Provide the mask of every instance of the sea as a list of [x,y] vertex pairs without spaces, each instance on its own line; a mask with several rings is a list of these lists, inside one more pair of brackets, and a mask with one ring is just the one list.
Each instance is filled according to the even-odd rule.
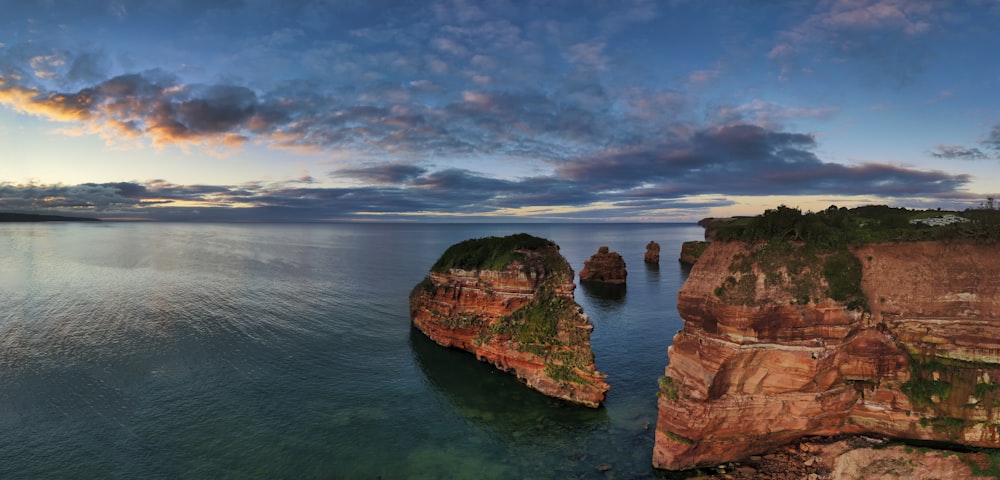
[[[703,229],[694,224],[223,224],[102,222],[98,223],[0,223],[0,479],[108,478],[147,479],[639,479],[665,476],[651,467],[658,383],[668,362],[667,347],[682,324],[676,309],[676,295],[688,272],[676,261],[682,241],[703,239]],[[624,289],[578,285],[574,295],[595,327],[591,338],[597,366],[612,387],[604,407],[591,409],[548,398],[467,353],[438,346],[411,326],[407,296],[447,247],[462,240],[524,232],[555,241],[576,273],[601,245],[623,254],[629,272]],[[660,265],[644,264],[642,255],[649,240],[662,246]]]

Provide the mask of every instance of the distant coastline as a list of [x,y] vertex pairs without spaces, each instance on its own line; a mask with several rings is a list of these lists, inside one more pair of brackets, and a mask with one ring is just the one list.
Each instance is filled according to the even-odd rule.
[[62,221],[69,221],[78,222],[85,221],[92,222],[101,221],[100,219],[88,217],[77,217],[53,215],[29,214],[0,212],[0,222],[39,222]]

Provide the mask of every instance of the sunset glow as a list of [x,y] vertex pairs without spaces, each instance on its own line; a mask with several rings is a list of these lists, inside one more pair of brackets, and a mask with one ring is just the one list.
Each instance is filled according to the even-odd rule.
[[875,203],[915,208],[966,209],[1000,192],[1000,68],[991,47],[1000,41],[1000,3],[972,1],[943,4],[902,0],[835,0],[820,2],[482,2],[459,0],[428,2],[149,2],[118,0],[110,2],[13,2],[0,22],[0,211],[82,214],[104,218],[219,221],[441,220],[480,221],[692,221],[708,215],[752,214],[781,203],[808,209]]

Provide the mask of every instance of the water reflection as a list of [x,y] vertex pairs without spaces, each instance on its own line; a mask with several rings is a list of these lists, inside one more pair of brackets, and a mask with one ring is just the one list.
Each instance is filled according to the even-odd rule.
[[618,285],[599,282],[581,281],[581,288],[584,294],[591,302],[604,308],[613,307],[621,307],[625,302],[627,289],[625,284]]
[[468,422],[510,437],[515,440],[521,438],[538,441],[541,436],[563,437],[568,434],[581,433],[608,423],[609,419],[604,408],[594,409],[575,405],[546,396],[525,386],[511,374],[501,372],[491,365],[477,360],[467,352],[439,346],[415,328],[411,328],[410,345],[417,364],[432,388],[451,404],[456,412]]
[[647,274],[658,275],[660,268],[659,262],[643,262],[645,266]]

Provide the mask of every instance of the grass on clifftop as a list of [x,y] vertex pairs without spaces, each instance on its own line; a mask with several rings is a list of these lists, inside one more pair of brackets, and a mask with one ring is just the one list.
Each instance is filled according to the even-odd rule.
[[757,265],[766,285],[783,287],[791,293],[797,303],[805,303],[825,296],[844,303],[851,309],[868,309],[868,300],[861,288],[861,263],[849,250],[850,245],[898,241],[945,240],[965,239],[985,243],[1000,243],[1000,204],[990,198],[978,208],[959,212],[933,210],[912,210],[878,205],[847,208],[832,206],[818,212],[805,212],[782,205],[756,216],[727,219],[706,219],[699,223],[706,227],[706,236],[716,240],[737,240],[755,244],[749,256],[740,256],[730,268],[732,273],[715,291],[717,297],[729,303],[739,305],[756,305],[757,275],[752,266]]
[[[872,219],[864,220],[860,212],[888,219],[903,209],[859,208],[850,210],[833,206],[822,212],[803,214],[799,209],[780,206],[756,217],[740,219],[720,226],[715,224],[713,238],[720,240],[739,240],[754,243],[750,254],[738,256],[730,267],[731,275],[715,290],[716,296],[729,304],[750,306],[758,303],[756,296],[758,273],[763,276],[765,286],[782,288],[790,293],[795,303],[804,304],[826,297],[844,303],[851,309],[868,309],[868,301],[861,287],[862,266],[860,262],[847,248],[870,232],[863,226]],[[909,225],[909,219],[887,221]]]
[[498,270],[515,260],[522,260],[525,256],[518,250],[532,250],[555,246],[554,242],[524,233],[520,233],[504,237],[488,237],[466,240],[453,245],[447,249],[432,267],[432,272],[445,273],[450,269],[475,270]]
[[835,250],[844,248],[848,245],[897,241],[970,239],[991,243],[1000,242],[1000,204],[989,197],[980,207],[959,212],[932,210],[912,210],[881,205],[873,205],[851,208],[831,206],[824,210],[804,213],[799,209],[781,205],[758,216],[729,219],[706,219],[701,222],[706,227],[708,236],[717,240],[768,241],[780,240],[805,242],[820,249]]

